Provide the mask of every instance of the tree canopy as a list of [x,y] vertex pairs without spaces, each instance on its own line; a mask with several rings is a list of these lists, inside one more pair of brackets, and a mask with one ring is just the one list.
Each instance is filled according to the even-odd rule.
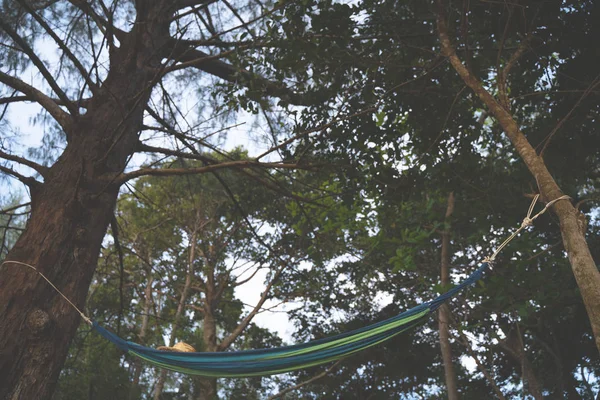
[[[14,195],[2,198],[0,259],[32,264],[93,318],[104,321],[122,336],[155,347],[184,340],[199,350],[218,351],[278,346],[287,341],[274,330],[254,323],[256,315],[279,303],[286,304],[294,341],[309,340],[357,328],[394,315],[444,291],[467,274],[518,227],[532,198],[539,193],[542,204],[568,194],[504,251],[481,284],[454,300],[426,325],[340,363],[276,377],[220,381],[166,374],[130,360],[80,324],[79,315],[33,271],[5,262],[0,272],[0,398],[267,398],[271,397],[332,399],[401,398],[594,398],[600,390],[600,289],[598,219],[600,85],[599,6],[594,1],[316,1],[154,0],[150,1],[14,0],[0,4],[0,159],[0,172]],[[245,304],[237,287],[262,281],[254,304]],[[28,126],[21,120],[27,104],[37,115]],[[41,131],[39,141],[32,145],[27,130]]]

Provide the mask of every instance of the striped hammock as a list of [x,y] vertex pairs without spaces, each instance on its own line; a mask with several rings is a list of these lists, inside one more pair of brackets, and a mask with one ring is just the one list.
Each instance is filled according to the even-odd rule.
[[412,308],[394,317],[356,330],[326,338],[301,344],[277,348],[227,352],[167,352],[143,346],[124,340],[104,328],[94,321],[92,325],[97,332],[124,351],[159,367],[178,372],[209,377],[246,377],[279,374],[322,364],[337,360],[376,345],[422,323],[446,301],[463,289],[479,280],[489,266],[489,262],[483,262],[479,268],[463,281],[447,292],[430,301]]

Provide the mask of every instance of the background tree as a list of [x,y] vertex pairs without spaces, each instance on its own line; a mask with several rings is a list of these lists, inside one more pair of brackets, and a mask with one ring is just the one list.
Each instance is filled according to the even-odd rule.
[[[215,87],[212,76],[227,84],[225,92],[230,94],[228,110],[239,106],[238,97],[249,110],[269,107],[269,95],[297,105],[309,101],[290,89],[294,78],[284,84],[269,80],[269,69],[246,70],[237,59],[247,59],[242,53],[260,45],[267,17],[281,6],[265,3],[239,9],[228,2],[172,1],[89,3],[84,1],[34,2],[22,1],[2,2],[0,25],[3,64],[0,76],[3,104],[9,104],[8,113],[15,104],[32,101],[41,105],[47,118],[44,142],[54,144],[43,163],[23,153],[22,149],[5,144],[0,155],[6,162],[0,168],[3,173],[26,185],[31,194],[31,214],[27,227],[6,258],[36,266],[78,305],[82,306],[95,269],[103,237],[111,218],[120,187],[131,179],[146,175],[194,174],[230,167],[241,169],[272,168],[296,168],[295,161],[264,163],[254,160],[220,162],[191,152],[199,146],[213,147],[205,137],[211,127],[224,128],[223,119],[214,119],[223,98],[200,89]],[[56,296],[43,280],[28,270],[13,266],[3,269],[0,278],[0,347],[4,355],[0,362],[0,397],[49,398],[79,322],[78,315]],[[202,160],[206,166],[195,168],[151,168],[125,170],[135,153],[155,153]],[[197,118],[187,117],[179,86],[199,90],[195,109]],[[239,39],[244,32],[253,34],[251,43]],[[32,71],[34,80],[24,78],[25,71]]]
[[[285,205],[285,201],[274,201],[268,190],[259,190],[245,179],[230,173],[221,173],[218,178],[204,175],[187,177],[143,178],[130,187],[131,193],[122,197],[117,208],[118,227],[112,233],[112,245],[103,252],[104,265],[97,273],[94,281],[102,285],[101,291],[94,283],[90,293],[90,303],[96,318],[121,331],[122,336],[132,335],[134,340],[153,346],[162,345],[165,336],[169,347],[182,340],[200,350],[209,352],[272,347],[283,343],[277,334],[253,324],[253,318],[259,313],[268,311],[264,303],[272,297],[271,287],[284,269],[293,268],[301,259],[287,242],[288,237],[270,206]],[[198,399],[216,399],[217,392],[255,394],[268,393],[270,385],[285,386],[285,379],[259,378],[222,381],[218,387],[216,379],[169,374],[173,379],[169,379],[165,370],[155,374],[136,359],[127,359],[128,368],[116,364],[117,370],[101,371],[105,379],[127,377],[129,382],[118,387],[123,391],[118,398],[133,398],[150,397],[161,399],[170,395]],[[67,373],[64,369],[55,398],[70,398],[82,394],[69,382],[81,373],[92,377],[97,373],[91,366],[95,359],[77,361],[84,348],[96,353],[99,345],[96,335],[87,335],[85,340],[71,347],[71,355],[67,362],[67,370],[76,365],[86,365]],[[236,296],[236,291],[247,284],[256,289],[257,304],[246,304]],[[235,198],[245,198],[245,213],[241,215],[225,192],[227,187]],[[89,389],[87,397],[100,398],[107,393],[98,385]],[[263,276],[266,288],[260,292],[255,278]],[[256,236],[257,231],[269,230],[269,235]],[[113,313],[106,315],[100,314],[102,309]],[[85,333],[90,328],[83,326]]]

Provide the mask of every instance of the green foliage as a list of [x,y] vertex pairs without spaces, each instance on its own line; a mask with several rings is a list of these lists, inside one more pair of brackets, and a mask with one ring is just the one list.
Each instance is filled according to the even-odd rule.
[[[191,262],[194,272],[188,304],[201,308],[207,293],[197,289],[211,274],[226,285],[214,307],[219,340],[235,328],[246,311],[233,286],[244,268],[233,270],[232,261],[252,260],[267,271],[267,280],[282,263],[286,265],[269,299],[295,302],[289,314],[297,328],[294,339],[302,341],[350,330],[392,316],[445,290],[439,284],[441,231],[450,232],[453,278],[464,277],[520,223],[536,184],[499,127],[440,54],[433,2],[364,0],[358,2],[304,0],[272,4],[237,4],[247,18],[267,14],[254,25],[218,37],[224,41],[241,41],[243,46],[230,45],[226,60],[237,71],[245,70],[286,85],[303,95],[303,107],[294,107],[288,95],[273,101],[266,99],[264,82],[241,73],[229,82],[197,88],[200,107],[211,124],[247,113],[266,117],[275,143],[297,134],[298,139],[280,147],[279,158],[325,167],[280,174],[229,170],[197,176],[139,179],[119,200],[117,211],[123,266],[113,237],[108,238],[87,302],[90,313],[126,337],[151,345],[162,344],[171,331],[188,268],[194,231],[202,230],[195,242],[198,256]],[[598,2],[448,2],[452,40],[470,70],[497,95],[498,72],[528,37],[527,50],[513,66],[509,79],[510,110],[565,192],[572,196],[589,220],[587,235],[594,258],[600,257],[597,199],[600,158],[597,144],[600,110],[597,93],[600,27]],[[591,398],[598,385],[600,367],[579,293],[568,265],[555,219],[547,214],[503,251],[493,272],[465,296],[451,302],[454,337],[459,326],[479,340],[473,351],[509,398],[521,395],[522,369],[499,345],[510,332],[521,331],[524,348],[544,391],[549,397]],[[345,361],[331,374],[290,394],[290,398],[338,399],[443,397],[443,373],[434,320],[428,325]],[[157,373],[120,356],[82,328],[61,377],[57,398],[120,398],[131,391],[138,399],[149,395]],[[323,370],[318,368],[283,377],[221,381],[219,385],[225,398],[263,398],[267,392],[307,379]],[[49,20],[66,21],[67,44],[86,65],[96,64],[89,50],[76,40],[90,28],[71,2],[53,2],[39,11]],[[468,352],[455,337],[451,338],[463,398],[490,398],[493,392],[483,377],[464,368],[458,360]],[[174,336],[205,350],[203,312],[188,306]],[[14,2],[3,2],[0,12],[25,32],[31,46],[40,46],[43,32]],[[282,340],[270,331],[251,324],[231,348],[243,349],[281,345]],[[41,149],[29,154],[48,164],[56,160],[66,139],[60,130],[48,128]],[[0,51],[7,73],[21,74],[28,66],[21,50],[3,45]],[[198,381],[176,375],[167,383],[173,397],[193,394]],[[166,84],[189,86],[200,82],[199,71],[185,71]],[[114,2],[118,22],[124,25],[133,15],[133,2]],[[172,158],[155,163],[162,168],[202,167],[203,163]],[[237,149],[228,153],[207,154],[218,161],[249,159],[247,152]],[[157,100],[168,122],[179,122],[166,95]],[[445,219],[446,197],[453,191],[457,204],[449,222]],[[197,130],[192,143],[213,148]],[[63,68],[57,76],[68,82],[73,68]],[[136,370],[142,368],[138,388],[130,387]],[[223,5],[217,2],[206,7],[220,16]],[[182,29],[189,19],[172,25],[192,36],[196,31]],[[74,98],[91,94],[68,87]],[[145,335],[140,332],[144,315],[148,317]],[[581,371],[591,374],[592,381],[584,381]],[[234,18],[212,22],[225,26]],[[564,117],[564,123],[554,134],[553,130]]]

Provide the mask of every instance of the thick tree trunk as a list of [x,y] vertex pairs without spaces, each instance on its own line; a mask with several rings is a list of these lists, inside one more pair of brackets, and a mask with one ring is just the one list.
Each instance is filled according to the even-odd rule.
[[[438,310],[439,326],[439,333],[441,352],[443,360],[448,399],[451,400],[459,400],[459,395],[457,385],[457,380],[452,358],[452,352],[449,338],[450,334],[449,330],[450,312],[449,308],[447,304],[443,304]],[[449,228],[450,218],[453,212],[455,203],[454,194],[451,192],[448,197],[446,214],[445,215],[445,227],[442,233],[441,266],[441,283],[444,288],[450,284],[449,274],[450,254],[450,237]]]
[[[483,86],[479,80],[468,70],[458,57],[449,38],[443,0],[438,0],[438,12],[437,21],[442,51],[462,79],[474,92],[486,106],[499,123],[536,181],[543,199],[549,201],[564,195],[547,168],[544,161],[536,152],[520,129],[514,118]],[[590,253],[579,218],[580,212],[567,201],[559,201],[552,207],[559,219],[563,242],[590,321],[597,348],[600,352],[600,272]]]
[[[111,55],[111,69],[102,87],[89,103],[87,113],[73,119],[73,129],[68,134],[68,144],[62,155],[50,169],[43,183],[32,192],[32,212],[27,227],[6,259],[20,261],[35,266],[53,282],[65,295],[82,309],[96,266],[101,243],[113,212],[119,188],[111,182],[124,170],[129,156],[134,152],[142,122],[144,108],[149,98],[155,76],[160,67],[161,53],[155,49],[168,38],[168,16],[158,1],[153,3],[154,9],[138,13],[137,18],[153,22],[146,24],[136,24],[132,32]],[[80,322],[80,317],[48,284],[31,269],[13,264],[4,266],[0,272],[0,386],[0,399],[49,399],[52,395],[70,343]],[[152,37],[145,28],[152,25]]]

